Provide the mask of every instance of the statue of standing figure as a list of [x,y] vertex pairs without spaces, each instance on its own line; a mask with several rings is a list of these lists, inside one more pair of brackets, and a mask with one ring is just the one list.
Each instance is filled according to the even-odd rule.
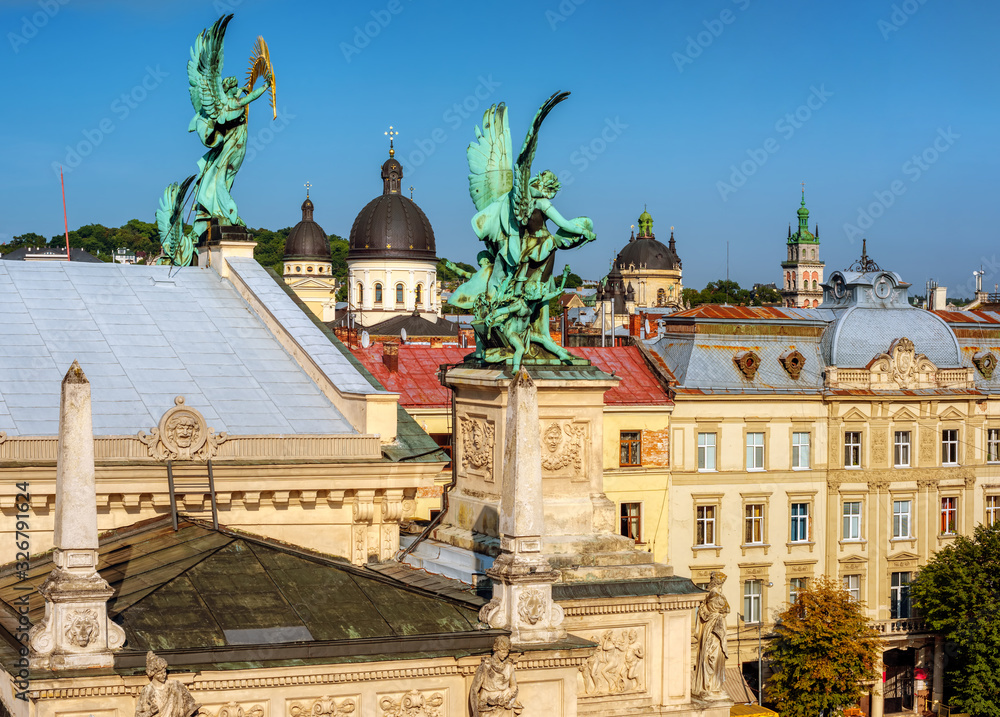
[[470,693],[470,707],[472,717],[517,717],[524,708],[517,700],[518,688],[515,676],[515,658],[510,655],[511,645],[510,638],[502,634],[495,640],[492,654],[484,657],[473,678]]
[[[548,301],[561,294],[570,268],[564,270],[562,286],[552,278],[556,250],[578,246],[597,239],[590,218],[565,219],[551,203],[561,186],[555,174],[547,170],[532,177],[531,170],[541,124],[551,110],[570,95],[567,91],[553,94],[537,112],[515,161],[504,104],[494,105],[484,113],[482,129],[476,127],[476,141],[467,147],[470,193],[478,213],[472,219],[473,230],[486,246],[477,258],[480,270],[466,274],[468,280],[454,292],[448,303],[473,312],[477,346],[475,358],[488,363],[510,363],[515,374],[523,361],[545,364],[572,363],[578,360],[550,338]],[[550,221],[558,227],[555,234],[550,232],[547,225]]]
[[179,682],[167,679],[167,662],[150,651],[146,655],[146,674],[150,681],[141,691],[135,711],[135,717],[191,717],[199,711],[201,705],[195,702],[187,688]]
[[726,621],[730,608],[727,600],[721,591],[727,576],[720,571],[713,571],[710,576],[707,599],[698,607],[696,633],[698,649],[691,691],[694,696],[710,701],[728,698],[723,690],[725,678],[725,668],[728,655],[726,641]]

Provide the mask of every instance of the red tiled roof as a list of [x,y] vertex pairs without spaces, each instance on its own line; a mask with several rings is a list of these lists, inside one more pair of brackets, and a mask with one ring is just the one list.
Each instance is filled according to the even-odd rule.
[[782,320],[802,320],[807,319],[800,314],[789,312],[777,307],[754,307],[705,304],[671,314],[667,318],[671,319],[682,318],[709,318],[743,320],[777,319]]
[[[400,404],[405,407],[441,407],[450,405],[450,391],[440,384],[438,375],[439,365],[459,363],[472,352],[473,348],[419,346],[404,344],[399,346],[398,371],[390,372],[382,360],[383,344],[376,343],[367,348],[353,348],[352,352],[386,389],[400,394]],[[597,367],[607,373],[613,372],[622,379],[618,386],[606,392],[604,398],[605,405],[673,405],[666,392],[644,360],[638,348],[637,347],[572,348],[571,353],[588,359]]]

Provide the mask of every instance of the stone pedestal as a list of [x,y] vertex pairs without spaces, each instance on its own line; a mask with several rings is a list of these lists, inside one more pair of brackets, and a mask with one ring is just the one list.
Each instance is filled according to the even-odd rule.
[[[618,534],[616,508],[603,491],[603,394],[620,380],[589,366],[525,366],[537,392],[544,535],[540,536],[542,553],[561,580],[614,580],[672,575],[669,567],[653,563],[651,554],[635,550],[632,541]],[[456,390],[456,440],[457,482],[449,497],[449,510],[432,538],[477,552],[499,554],[500,516],[506,431],[505,419],[511,375],[501,368],[463,365],[449,370],[444,381]]]
[[224,259],[231,256],[253,258],[253,250],[256,245],[246,227],[230,225],[219,225],[218,220],[212,219],[205,237],[198,245],[198,267],[212,267],[224,278],[229,276],[229,268]]

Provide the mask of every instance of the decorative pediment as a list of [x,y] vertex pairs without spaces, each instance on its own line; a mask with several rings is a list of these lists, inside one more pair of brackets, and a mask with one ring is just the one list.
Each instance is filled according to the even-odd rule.
[[779,360],[782,366],[793,380],[798,380],[805,362],[805,357],[797,350],[793,349],[783,353],[779,356]]
[[901,407],[896,413],[892,414],[892,420],[896,422],[912,421],[916,421],[918,416],[906,407]]
[[983,376],[987,380],[991,379],[997,364],[997,358],[991,351],[978,351],[973,356],[973,362],[978,370]]
[[215,435],[213,428],[208,427],[203,416],[198,410],[185,405],[183,396],[176,396],[175,405],[164,413],[156,428],[152,428],[149,434],[140,431],[136,437],[147,446],[150,457],[158,461],[175,460],[208,460],[214,456],[219,446],[229,438],[225,432]]
[[904,336],[891,342],[887,352],[876,356],[863,368],[844,368],[833,366],[826,368],[826,387],[866,390],[894,391],[928,389],[974,389],[973,369],[969,367],[949,368],[939,368],[923,354],[917,353],[913,342]]
[[962,414],[953,407],[949,407],[945,412],[940,415],[940,420],[951,421],[962,421],[966,418]]
[[867,559],[860,555],[852,554],[839,559],[839,563],[843,565],[856,565],[867,564]]
[[309,277],[298,280],[289,281],[289,286],[294,289],[316,289],[329,290],[333,282],[332,278],[326,281],[316,278]]
[[842,418],[843,421],[861,421],[866,422],[870,419],[858,409],[856,407],[852,407]]
[[755,375],[760,365],[760,360],[758,355],[752,351],[739,351],[734,356],[734,362],[738,370],[750,381],[754,380]]
[[918,554],[906,551],[901,551],[888,556],[887,557],[887,561],[901,561],[918,560],[920,556]]

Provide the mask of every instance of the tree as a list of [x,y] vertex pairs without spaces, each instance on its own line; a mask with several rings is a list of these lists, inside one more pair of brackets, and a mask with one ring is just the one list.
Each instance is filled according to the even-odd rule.
[[881,654],[882,646],[866,616],[864,603],[852,599],[840,583],[834,579],[824,576],[815,581],[809,588],[799,593],[797,601],[780,614],[775,626],[776,636],[767,650],[767,657],[775,673],[767,683],[767,698],[777,704],[783,717],[813,717],[822,713],[829,714],[857,702],[863,694],[862,682],[881,679],[876,667]]
[[947,640],[946,701],[953,707],[977,717],[1000,714],[1000,523],[988,527],[982,524],[977,525],[972,537],[958,535],[952,544],[937,552],[919,572],[910,587],[911,600],[933,630],[939,632]]

